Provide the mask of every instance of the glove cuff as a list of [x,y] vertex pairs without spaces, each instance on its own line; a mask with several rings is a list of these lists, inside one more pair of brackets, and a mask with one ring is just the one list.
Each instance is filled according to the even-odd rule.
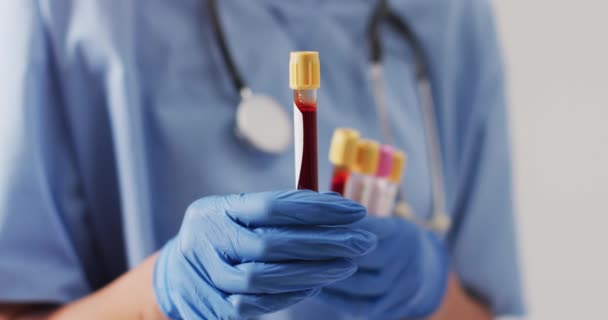
[[449,270],[449,257],[445,248],[438,236],[426,230],[421,230],[422,234],[421,245],[421,257],[422,278],[426,279],[421,287],[412,301],[411,305],[415,306],[411,315],[416,318],[428,316],[438,309],[446,292]]
[[177,309],[173,304],[171,298],[171,289],[166,276],[169,273],[168,268],[172,253],[177,242],[174,238],[167,242],[160,251],[154,267],[153,276],[153,288],[157,303],[164,315],[170,319],[182,319]]

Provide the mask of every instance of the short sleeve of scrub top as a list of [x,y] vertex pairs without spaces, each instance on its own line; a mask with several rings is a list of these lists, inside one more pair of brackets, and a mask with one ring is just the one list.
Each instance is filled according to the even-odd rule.
[[[96,106],[104,101],[100,94],[86,89],[91,82],[85,77],[66,80],[61,76],[77,66],[59,65],[49,26],[64,27],[65,19],[50,20],[52,10],[55,19],[69,13],[66,6],[45,6],[43,2],[27,0],[0,4],[0,84],[2,89],[0,104],[2,118],[0,122],[0,266],[0,302],[67,303],[98,289],[125,271],[127,266],[120,220],[120,202],[116,187],[112,148],[107,148],[112,142],[104,127],[106,115]],[[68,99],[81,101],[78,107],[91,116],[75,122],[68,122],[70,112],[65,106]],[[69,91],[73,97],[63,95]]]
[[[234,140],[232,124],[238,95],[231,86],[207,23],[204,1],[109,1],[32,0],[0,5],[0,47],[11,49],[0,52],[0,85],[3,89],[0,110],[7,110],[10,118],[2,128],[0,169],[0,302],[69,302],[103,286],[128,269],[133,250],[146,254],[161,247],[178,229],[185,207],[199,196],[291,187],[293,164],[292,154],[272,158],[256,156]],[[489,3],[485,0],[389,1],[397,14],[409,22],[427,54],[443,154],[447,206],[454,223],[445,240],[456,272],[469,292],[489,305],[497,315],[524,313],[511,196],[511,174],[502,64]],[[318,49],[321,53],[323,73],[319,115],[319,153],[326,154],[331,133],[336,126],[353,126],[376,140],[381,138],[368,76],[364,21],[372,13],[373,1],[348,1],[322,2],[305,3],[275,0],[237,1],[221,1],[221,17],[234,58],[251,89],[276,97],[284,105],[290,107],[289,89],[276,83],[287,83],[287,73],[275,64],[286,64],[289,50]],[[404,181],[404,194],[422,218],[430,214],[429,167],[411,63],[411,53],[398,35],[388,29],[383,32],[388,105],[397,145],[408,152],[410,161]],[[314,298],[266,318],[271,319],[339,319],[343,316]],[[143,210],[132,211],[130,190],[123,185],[134,168]],[[302,34],[300,26],[309,16],[301,14],[317,12],[317,33]],[[139,234],[132,224],[134,213],[151,234],[134,242],[130,235]],[[320,178],[327,178],[331,168],[320,156]],[[126,109],[136,116],[126,119],[115,116]],[[129,139],[137,141],[134,149],[121,147]],[[226,177],[240,177],[237,184]]]
[[46,36],[33,2],[19,1],[0,4],[0,65],[2,96],[0,107],[3,116],[10,117],[2,119],[2,152],[0,181],[0,302],[20,301],[50,303],[65,303],[82,296],[90,290],[74,247],[74,240],[64,223],[67,216],[82,209],[83,203],[74,199],[77,193],[76,178],[57,111],[57,107],[60,102],[56,94],[57,88],[53,80]]

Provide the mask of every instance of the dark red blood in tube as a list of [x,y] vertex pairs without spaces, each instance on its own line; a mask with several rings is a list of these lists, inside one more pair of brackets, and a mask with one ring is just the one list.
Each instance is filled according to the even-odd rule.
[[330,190],[334,192],[336,192],[343,196],[344,194],[344,190],[346,182],[347,181],[350,174],[348,170],[343,168],[337,167],[336,167],[333,174],[331,181],[331,185]]
[[306,189],[316,191],[318,191],[318,174],[317,151],[317,127],[316,114],[317,106],[316,102],[308,102],[298,99],[294,99],[294,103],[302,114],[303,130],[303,149],[300,173],[297,185],[297,189]]

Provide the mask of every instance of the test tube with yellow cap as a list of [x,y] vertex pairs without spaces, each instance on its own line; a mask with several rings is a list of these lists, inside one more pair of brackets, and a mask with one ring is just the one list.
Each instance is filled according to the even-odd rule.
[[376,213],[377,215],[382,216],[387,216],[391,215],[394,210],[396,198],[405,168],[407,159],[407,157],[405,153],[396,149],[393,153],[392,169],[388,177],[388,186],[384,195],[383,205],[381,207]]
[[317,123],[316,119],[317,103],[317,90],[320,86],[320,64],[318,52],[310,51],[302,51],[300,52],[291,52],[290,57],[290,88],[293,89],[294,113],[294,135],[295,157],[295,170],[296,188],[318,191]]
[[357,143],[360,137],[359,132],[355,130],[346,128],[337,128],[334,132],[331,142],[329,156],[329,160],[334,166],[334,170],[332,176],[330,190],[344,195],[344,189],[347,181],[350,175],[351,168],[355,160],[357,148]]
[[344,196],[350,199],[358,202],[367,207],[369,205],[371,186],[373,182],[373,176],[377,169],[380,153],[380,145],[376,142],[371,140],[361,139],[357,144],[355,160],[352,166],[352,170],[351,175],[346,184]]

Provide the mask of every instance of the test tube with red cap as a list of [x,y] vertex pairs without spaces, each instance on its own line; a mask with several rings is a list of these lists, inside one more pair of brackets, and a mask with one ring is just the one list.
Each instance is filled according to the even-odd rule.
[[318,168],[317,145],[317,123],[316,119],[317,103],[317,90],[320,86],[320,64],[318,52],[310,51],[303,51],[301,52],[291,52],[290,59],[290,87],[293,91],[294,113],[294,135],[295,157],[295,170],[296,188],[318,191]]
[[391,173],[393,161],[393,148],[387,145],[383,145],[380,149],[380,152],[378,164],[370,189],[370,197],[368,207],[368,211],[370,214],[381,215],[387,211],[386,207],[386,194],[387,194],[389,185],[388,178]]
[[330,187],[331,191],[344,195],[344,191],[346,183],[350,175],[351,167],[355,160],[357,144],[360,137],[359,132],[355,130],[346,128],[337,128],[334,132],[331,142],[329,154],[329,160],[334,166]]

